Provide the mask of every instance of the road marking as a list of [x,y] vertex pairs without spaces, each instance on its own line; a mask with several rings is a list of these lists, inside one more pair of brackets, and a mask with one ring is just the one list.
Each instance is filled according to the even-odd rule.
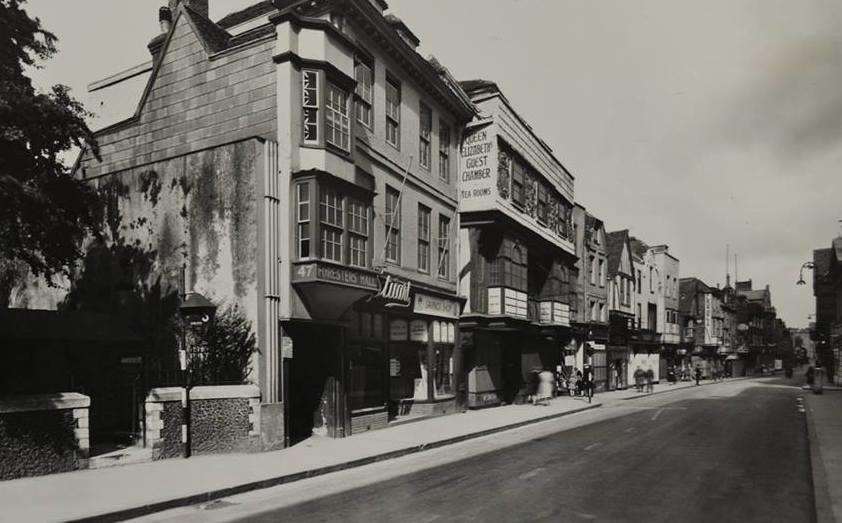
[[630,427],[624,430],[626,431],[623,432],[630,433],[634,431],[635,431],[635,427]]
[[588,451],[600,445],[602,443],[596,442],[598,443],[594,443],[584,448],[585,451]]
[[540,472],[546,470],[542,467],[540,467],[530,471],[519,476],[519,479],[528,479],[533,477],[539,474]]
[[654,413],[656,414],[654,414],[651,419],[653,421],[655,421],[664,410],[663,408]]

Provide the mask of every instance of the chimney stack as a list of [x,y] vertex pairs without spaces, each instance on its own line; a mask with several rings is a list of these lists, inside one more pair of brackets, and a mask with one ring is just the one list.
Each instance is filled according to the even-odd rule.
[[166,6],[164,6],[159,9],[159,22],[161,30],[161,33],[168,33],[172,26],[172,12],[170,8]]
[[209,19],[209,0],[169,0],[169,9],[175,14],[177,7],[182,3],[186,6],[191,8],[195,12]]

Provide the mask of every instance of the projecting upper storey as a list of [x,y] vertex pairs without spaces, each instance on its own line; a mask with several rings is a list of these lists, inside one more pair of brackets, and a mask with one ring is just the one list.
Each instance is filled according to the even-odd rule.
[[464,223],[470,223],[469,215],[481,215],[490,212],[500,212],[518,224],[534,232],[563,251],[575,254],[572,210],[574,203],[574,178],[554,155],[550,148],[515,111],[494,82],[473,80],[460,83],[479,111],[479,117],[469,124],[464,134],[460,160],[459,203]]

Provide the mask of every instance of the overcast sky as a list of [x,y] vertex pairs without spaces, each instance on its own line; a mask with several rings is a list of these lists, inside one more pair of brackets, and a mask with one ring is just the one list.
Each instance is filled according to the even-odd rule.
[[[627,228],[650,244],[666,243],[681,262],[681,276],[698,276],[711,285],[725,282],[725,244],[739,254],[739,279],[752,278],[757,288],[770,284],[774,304],[789,326],[805,326],[815,309],[811,286],[795,287],[799,266],[839,233],[842,207],[842,2],[831,0],[390,0],[391,11],[402,18],[421,40],[421,53],[434,55],[460,79],[484,78],[496,81],[514,105],[576,177],[576,198],[612,230]],[[149,59],[146,43],[157,33],[157,8],[164,0],[29,0],[28,10],[59,36],[60,54],[36,75],[40,85],[59,82],[71,86],[80,100],[87,100],[87,83]],[[212,18],[253,3],[248,0],[211,0]]]

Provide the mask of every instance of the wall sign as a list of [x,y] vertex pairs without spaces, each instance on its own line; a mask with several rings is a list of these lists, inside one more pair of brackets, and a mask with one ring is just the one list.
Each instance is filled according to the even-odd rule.
[[458,319],[460,307],[458,301],[435,297],[422,293],[416,292],[414,299],[414,306],[413,311],[417,314],[422,314],[453,319]]
[[406,341],[408,337],[408,321],[400,319],[396,319],[390,323],[389,336],[390,341]]
[[466,135],[463,141],[460,158],[460,204],[468,210],[478,210],[492,207],[497,195],[496,180],[497,160],[495,156],[495,146],[496,137],[487,127]]
[[318,262],[312,262],[298,265],[293,270],[292,280],[296,283],[313,282],[324,282],[337,283],[376,291],[380,289],[378,278],[375,274],[362,271],[350,268],[331,265]]
[[427,322],[423,320],[413,320],[410,324],[410,341],[427,342],[429,338],[427,324]]
[[387,275],[382,288],[377,296],[389,302],[385,306],[410,306],[410,301],[411,282],[407,281],[402,281],[395,279],[390,275]]

